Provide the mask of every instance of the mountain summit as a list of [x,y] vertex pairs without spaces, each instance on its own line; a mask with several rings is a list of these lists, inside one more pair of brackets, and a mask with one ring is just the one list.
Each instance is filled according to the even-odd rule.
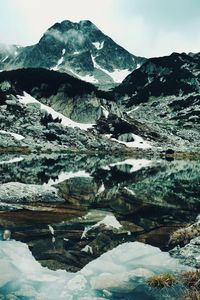
[[83,80],[91,82],[98,85],[119,83],[131,72],[139,67],[145,60],[144,58],[134,56],[117,44],[109,37],[102,32],[91,22],[86,20],[75,23],[67,20],[60,23],[56,23],[46,31],[40,40],[36,45],[21,48],[13,53],[6,53],[4,48],[4,55],[0,62],[0,69],[5,70],[16,68],[40,67],[68,73]]

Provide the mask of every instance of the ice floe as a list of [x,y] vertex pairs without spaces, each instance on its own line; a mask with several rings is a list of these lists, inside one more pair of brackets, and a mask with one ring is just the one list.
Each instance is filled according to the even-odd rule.
[[[22,298],[28,293],[30,298],[47,300],[86,299],[99,299],[96,297],[103,297],[104,293],[111,295],[118,292],[123,293],[131,292],[134,298],[134,290],[139,286],[143,284],[148,277],[154,274],[166,272],[176,272],[186,270],[187,268],[179,264],[178,260],[171,258],[169,254],[155,247],[138,242],[125,243],[107,252],[88,264],[80,271],[76,273],[67,272],[63,270],[53,271],[43,267],[35,260],[26,244],[12,240],[10,241],[0,241],[0,271],[0,284],[1,294],[6,295],[17,295]],[[86,245],[84,251],[92,251]]]

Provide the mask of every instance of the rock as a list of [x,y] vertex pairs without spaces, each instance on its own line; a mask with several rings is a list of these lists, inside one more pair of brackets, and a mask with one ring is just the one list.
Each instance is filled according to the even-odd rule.
[[166,155],[174,155],[175,151],[172,149],[167,149],[165,152]]
[[17,105],[17,101],[14,99],[10,100],[6,100],[5,103],[8,105],[14,106]]
[[178,246],[183,246],[189,243],[190,241],[191,240],[199,236],[200,236],[200,220],[197,219],[197,222],[186,227],[180,228],[172,233],[170,237],[169,243],[171,246],[175,246],[180,245]]
[[57,190],[56,189],[52,187],[48,187],[39,185],[25,184],[17,182],[10,182],[8,183],[2,184],[0,187],[0,198],[2,202],[17,204],[15,203],[46,202],[64,202],[64,199],[60,198],[57,194]]
[[11,83],[7,81],[2,81],[4,82],[1,82],[0,86],[0,90],[4,92],[6,92],[10,90],[11,88]]
[[178,246],[171,250],[170,252],[171,256],[176,258],[183,264],[185,264],[191,266],[191,267],[200,268],[200,237],[195,237],[197,238],[192,239],[189,244],[188,244],[182,248],[181,248]]
[[8,134],[4,135],[6,134],[1,134],[0,132],[0,147],[7,148],[12,147],[16,147],[14,146],[20,145],[20,142],[15,139],[15,138]]
[[3,240],[4,240],[7,241],[5,240],[10,240],[11,236],[11,231],[9,230],[4,230],[3,235]]

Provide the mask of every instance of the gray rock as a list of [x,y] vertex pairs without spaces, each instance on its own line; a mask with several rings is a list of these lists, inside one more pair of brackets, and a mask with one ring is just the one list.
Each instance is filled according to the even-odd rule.
[[6,100],[5,103],[8,105],[17,105],[17,101],[14,99],[10,100]]
[[17,203],[38,202],[64,202],[64,200],[57,195],[57,191],[55,188],[38,185],[28,184],[27,185],[22,183],[16,182],[11,182],[3,184],[0,187],[0,199],[2,202],[9,203]]
[[181,248],[178,246],[174,248],[174,249],[170,251],[171,256],[179,259],[181,263],[191,266],[191,267],[200,268],[200,235],[199,237],[192,239],[189,244],[188,243],[185,247]]
[[10,82],[6,81],[5,81],[1,83],[0,86],[0,90],[2,90],[4,92],[8,91],[11,87],[11,86]]

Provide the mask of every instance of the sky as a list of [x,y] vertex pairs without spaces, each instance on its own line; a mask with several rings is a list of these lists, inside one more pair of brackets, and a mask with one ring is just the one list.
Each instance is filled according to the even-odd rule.
[[0,43],[24,45],[29,45],[37,43],[45,31],[55,23],[65,20],[78,21],[87,19],[92,21],[95,25],[119,44],[135,55],[148,57],[168,55],[174,52],[200,52],[200,0],[0,0]]

